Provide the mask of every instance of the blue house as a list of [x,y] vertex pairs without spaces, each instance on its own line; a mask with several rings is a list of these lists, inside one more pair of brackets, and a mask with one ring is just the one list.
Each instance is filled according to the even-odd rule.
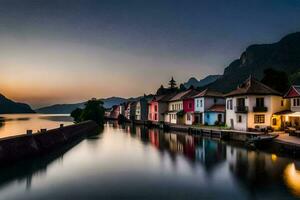
[[194,118],[195,116],[194,123],[196,124],[200,124],[215,125],[216,121],[220,124],[225,122],[225,98],[224,98],[222,93],[209,89],[205,89],[205,90],[193,96],[194,100],[195,107]]

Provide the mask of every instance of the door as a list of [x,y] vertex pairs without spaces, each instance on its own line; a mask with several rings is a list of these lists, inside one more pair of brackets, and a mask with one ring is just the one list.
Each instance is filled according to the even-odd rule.
[[230,119],[231,128],[234,129],[234,123],[233,119]]
[[218,122],[221,123],[222,121],[222,114],[218,114]]

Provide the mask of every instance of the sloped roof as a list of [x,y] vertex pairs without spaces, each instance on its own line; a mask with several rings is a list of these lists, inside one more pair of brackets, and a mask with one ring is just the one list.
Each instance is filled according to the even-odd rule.
[[194,89],[190,89],[192,90],[182,98],[185,99],[190,99],[195,98],[193,97],[201,92],[199,91]]
[[197,92],[199,93],[193,96],[194,98],[203,97],[223,97],[223,94],[222,93],[206,88],[208,89],[206,89],[201,92]]
[[298,85],[294,85],[292,86],[291,86],[287,93],[284,95],[284,98],[287,98],[300,97],[300,86]]
[[237,89],[230,92],[225,95],[227,97],[233,96],[248,95],[270,95],[281,96],[283,95],[279,92],[271,88],[250,76],[249,78],[240,85],[237,88]]
[[168,101],[176,95],[176,93],[172,93],[170,94],[155,96],[153,97],[152,101],[163,102],[164,102]]
[[168,100],[171,101],[177,101],[182,100],[187,97],[190,96],[188,95],[194,91],[191,89],[190,89],[182,92],[180,92],[178,93],[170,99]]
[[214,105],[207,110],[209,112],[225,112],[225,105]]

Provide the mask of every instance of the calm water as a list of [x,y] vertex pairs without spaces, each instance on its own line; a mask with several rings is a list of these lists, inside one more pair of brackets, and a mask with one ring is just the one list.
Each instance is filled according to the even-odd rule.
[[54,154],[37,160],[0,170],[0,199],[6,200],[13,199],[23,199],[27,200],[38,199],[46,200],[71,199],[237,199],[295,199],[300,196],[300,163],[289,159],[270,154],[248,151],[242,148],[224,143],[178,133],[163,133],[156,130],[150,130],[140,127],[120,126],[107,124],[103,132],[96,136],[84,140],[63,154]]
[[24,134],[26,133],[26,130],[33,130],[33,132],[36,132],[41,129],[45,128],[49,129],[58,128],[61,124],[68,125],[73,124],[72,122],[72,118],[67,115],[52,115],[32,114],[9,114],[5,115],[0,115],[0,120],[5,122],[1,123],[0,124],[0,138],[8,137],[10,136]]

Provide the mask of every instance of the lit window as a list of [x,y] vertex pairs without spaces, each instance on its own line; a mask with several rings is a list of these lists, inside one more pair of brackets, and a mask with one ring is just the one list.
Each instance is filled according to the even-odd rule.
[[258,124],[265,123],[265,115],[254,115],[254,123]]

